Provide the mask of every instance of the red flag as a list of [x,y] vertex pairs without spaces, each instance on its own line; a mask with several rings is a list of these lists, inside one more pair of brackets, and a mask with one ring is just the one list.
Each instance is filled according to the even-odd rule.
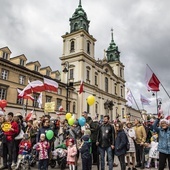
[[58,90],[58,83],[57,82],[50,79],[44,78],[44,84],[45,90],[50,91],[57,92]]
[[34,97],[29,94],[24,93],[24,92],[19,89],[17,89],[17,90],[19,94],[18,93],[18,98],[29,99],[33,101],[34,99]]
[[28,80],[29,85],[31,86],[32,92],[40,92],[45,91],[45,88],[43,82],[42,82],[38,80],[33,81],[31,82]]
[[150,91],[159,91],[159,86],[160,82],[158,78],[157,77],[147,65],[146,68],[146,73],[145,78],[147,89]]
[[19,93],[18,97],[23,98],[23,96],[28,95],[26,94],[31,94],[32,92],[30,84],[29,84]]
[[80,86],[79,93],[80,95],[83,91],[84,84],[82,79]]
[[33,109],[31,112],[26,115],[25,120],[26,122],[32,119],[33,111]]
[[64,110],[65,109],[61,106],[60,105],[59,110],[60,112]]

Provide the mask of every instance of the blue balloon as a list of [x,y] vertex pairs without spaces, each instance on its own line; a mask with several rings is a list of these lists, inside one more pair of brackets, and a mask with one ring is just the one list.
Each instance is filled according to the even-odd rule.
[[86,119],[84,117],[80,117],[78,120],[80,126],[84,126],[86,122]]

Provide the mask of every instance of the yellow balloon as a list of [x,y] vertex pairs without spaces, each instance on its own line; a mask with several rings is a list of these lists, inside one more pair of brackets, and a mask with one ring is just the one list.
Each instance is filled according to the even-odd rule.
[[88,95],[87,102],[90,106],[94,104],[95,102],[95,97],[92,95],[90,95],[89,97]]
[[65,117],[68,121],[72,116],[71,113],[67,113],[65,116]]

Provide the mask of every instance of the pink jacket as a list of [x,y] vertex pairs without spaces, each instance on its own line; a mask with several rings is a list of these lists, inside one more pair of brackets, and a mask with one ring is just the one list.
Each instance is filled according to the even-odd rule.
[[67,151],[67,161],[70,162],[75,162],[76,154],[77,154],[77,150],[76,145],[72,145],[74,146],[68,146]]

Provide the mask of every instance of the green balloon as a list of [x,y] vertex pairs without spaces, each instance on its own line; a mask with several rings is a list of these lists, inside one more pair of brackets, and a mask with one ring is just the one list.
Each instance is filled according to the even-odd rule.
[[71,127],[73,125],[75,121],[74,118],[69,118],[68,123]]
[[55,133],[51,130],[48,130],[46,134],[47,139],[50,140],[53,138],[54,134]]

